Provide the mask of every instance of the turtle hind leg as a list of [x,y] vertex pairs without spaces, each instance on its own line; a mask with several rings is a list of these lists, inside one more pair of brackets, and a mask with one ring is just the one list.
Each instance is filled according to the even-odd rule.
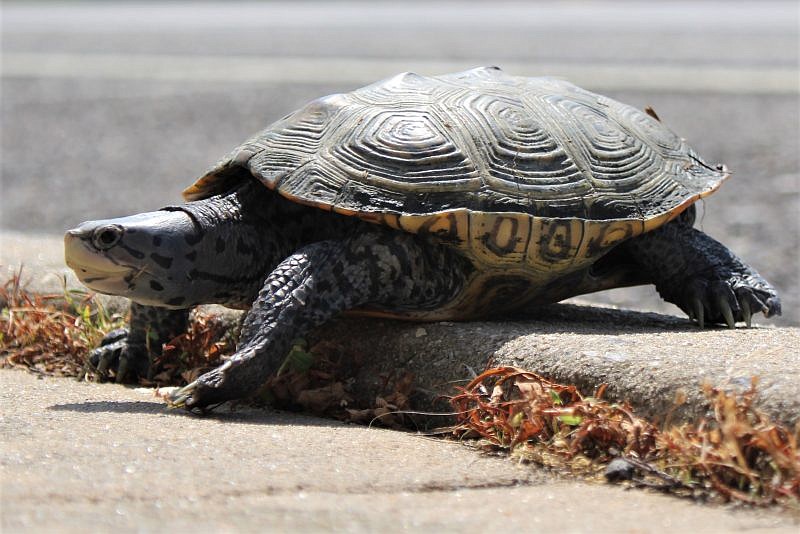
[[280,366],[294,339],[305,336],[310,330],[346,310],[367,305],[375,305],[389,310],[417,307],[435,307],[453,298],[462,287],[469,270],[464,259],[444,247],[432,245],[414,236],[377,227],[361,231],[358,235],[338,241],[322,241],[303,247],[280,263],[268,276],[243,323],[239,346],[229,361],[173,394],[171,405],[200,409],[251,394]]
[[781,314],[781,305],[776,290],[754,270],[723,245],[704,233],[691,227],[686,221],[676,220],[660,228],[631,240],[624,244],[664,299],[675,304],[702,327],[706,324],[726,324],[730,327],[741,321],[750,326],[752,315],[761,312],[767,317]]
[[88,358],[89,363],[103,379],[108,376],[109,370],[113,370],[116,382],[121,382],[131,377],[146,377],[150,372],[151,356],[160,354],[163,343],[186,331],[189,313],[188,309],[175,310],[138,304],[131,301],[130,312],[130,321],[127,328],[118,329],[108,333],[102,340],[100,345],[89,353]]

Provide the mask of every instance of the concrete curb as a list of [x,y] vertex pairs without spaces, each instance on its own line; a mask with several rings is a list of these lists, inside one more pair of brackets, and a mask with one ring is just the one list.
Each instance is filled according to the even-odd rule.
[[[707,407],[702,390],[703,383],[741,392],[750,386],[751,377],[759,377],[758,394],[755,404],[775,419],[791,426],[800,421],[800,361],[794,348],[800,346],[800,328],[709,329],[701,331],[686,320],[667,316],[568,304],[543,307],[535,316],[507,321],[459,323],[417,324],[349,318],[330,324],[315,337],[341,344],[345,354],[353,354],[359,363],[353,370],[357,392],[365,402],[381,393],[385,382],[400,378],[406,371],[414,374],[418,393],[411,399],[417,410],[448,409],[437,398],[454,392],[453,381],[471,379],[470,368],[479,372],[488,365],[520,367],[564,383],[575,384],[586,394],[592,394],[602,384],[608,384],[604,398],[629,401],[639,414],[663,421],[668,413],[673,421],[695,419],[706,414]],[[675,400],[678,395],[685,396],[685,402],[676,408]]]

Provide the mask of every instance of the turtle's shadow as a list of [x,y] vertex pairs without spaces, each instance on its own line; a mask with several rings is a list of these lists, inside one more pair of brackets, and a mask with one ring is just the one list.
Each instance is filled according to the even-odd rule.
[[226,404],[213,411],[202,414],[197,414],[181,409],[170,409],[163,402],[141,401],[85,401],[87,402],[57,404],[48,407],[47,410],[62,411],[89,414],[110,413],[115,414],[138,414],[151,415],[159,417],[181,417],[202,420],[217,420],[232,423],[275,425],[291,425],[318,426],[331,427],[345,424],[332,419],[324,419],[305,414],[281,411],[265,408],[259,408],[242,405],[231,406]]
[[[507,314],[467,321],[442,322],[438,324],[457,324],[466,331],[474,329],[482,334],[491,329],[495,337],[516,337],[523,335],[540,333],[585,335],[607,335],[614,336],[636,333],[685,332],[702,332],[698,326],[687,318],[657,313],[605,307],[584,303],[562,303],[539,305]],[[355,316],[345,316],[329,322],[318,330],[316,338],[323,339],[327,336],[337,337],[337,331],[352,332],[353,328],[371,330],[400,331],[438,323],[421,323],[392,319],[377,319],[369,320]],[[705,329],[727,328],[723,325],[712,325],[707,322]]]
[[69,411],[83,413],[133,413],[146,414],[169,415],[164,403],[141,401],[85,401],[87,402],[58,404],[50,406],[47,409],[55,411]]
[[653,312],[638,311],[606,307],[596,305],[561,302],[522,310],[513,315],[505,316],[504,320],[527,321],[540,321],[548,324],[551,330],[560,333],[581,333],[589,330],[593,333],[607,333],[613,335],[627,333],[633,328],[640,332],[654,333],[669,330],[699,331],[698,326],[687,318]]
[[[707,316],[705,326],[701,328],[687,317],[654,312],[638,311],[621,308],[614,308],[583,302],[579,303],[562,302],[522,310],[512,315],[507,315],[497,320],[521,323],[530,322],[534,334],[536,323],[541,323],[550,333],[562,333],[600,335],[622,335],[636,333],[645,333],[680,332],[697,333],[716,330],[730,330],[726,324],[712,322]],[[736,329],[759,328],[758,322],[765,318],[758,312],[753,317],[753,326],[746,328],[742,322],[737,323]]]

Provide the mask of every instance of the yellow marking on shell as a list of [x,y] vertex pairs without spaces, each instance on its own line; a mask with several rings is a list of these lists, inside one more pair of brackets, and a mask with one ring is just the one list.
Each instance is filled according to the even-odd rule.
[[430,217],[431,216],[409,215],[401,215],[398,217],[399,229],[407,232],[416,234]]
[[469,214],[469,244],[474,257],[483,263],[493,266],[516,264],[522,266],[531,233],[531,215],[511,212],[496,213],[482,212],[474,212]]
[[425,234],[434,236],[449,244],[463,245],[467,242],[469,233],[469,215],[466,209],[448,210],[427,215],[402,215],[397,217],[396,226],[394,221],[385,221],[390,226],[411,233]]
[[382,223],[392,228],[397,230],[401,230],[402,228],[400,224],[400,215],[393,213],[384,213]]
[[731,174],[727,167],[722,164],[720,171],[724,176],[710,189],[692,196],[686,199],[667,213],[648,219],[644,221],[644,232],[649,232],[663,225],[676,218],[698,200],[714,193],[721,186],[723,182],[730,178]]
[[538,273],[546,273],[553,270],[557,271],[565,269],[573,264],[578,253],[583,237],[584,228],[583,221],[576,219],[564,219],[534,218],[530,242],[525,262]]
[[453,231],[453,226],[452,221],[448,218],[447,214],[438,214],[431,217],[430,224],[427,226],[426,231],[431,234],[444,233],[449,233]]
[[218,182],[217,173],[209,173],[196,180],[194,184],[186,188],[182,192],[182,197],[187,201],[199,200],[207,197],[209,192],[213,190],[214,186]]
[[644,222],[639,220],[621,220],[591,221],[587,220],[583,222],[584,231],[582,243],[576,257],[578,262],[588,265],[593,262],[615,245],[625,240],[641,234],[644,230]]
[[494,239],[497,246],[508,247],[514,247],[514,240],[516,239],[517,231],[516,232],[517,221],[513,219],[503,217],[496,219],[495,224],[496,235]]

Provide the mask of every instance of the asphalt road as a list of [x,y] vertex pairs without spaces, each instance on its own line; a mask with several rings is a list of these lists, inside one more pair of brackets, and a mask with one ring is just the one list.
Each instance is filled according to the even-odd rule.
[[[667,124],[693,144],[708,160],[725,162],[736,175],[706,203],[702,227],[742,255],[781,290],[784,300],[784,324],[800,324],[798,279],[799,187],[798,10],[796,2],[620,2],[579,3],[380,2],[144,3],[4,3],[2,22],[2,208],[0,230],[54,235],[81,221],[153,209],[178,200],[180,190],[212,163],[252,133],[316,96],[351,89],[405,69],[432,75],[483,64],[496,64],[513,74],[561,76],[639,107],[652,105]],[[647,288],[598,295],[593,299],[641,309],[676,312]],[[0,263],[9,265],[19,261],[0,249]]]

